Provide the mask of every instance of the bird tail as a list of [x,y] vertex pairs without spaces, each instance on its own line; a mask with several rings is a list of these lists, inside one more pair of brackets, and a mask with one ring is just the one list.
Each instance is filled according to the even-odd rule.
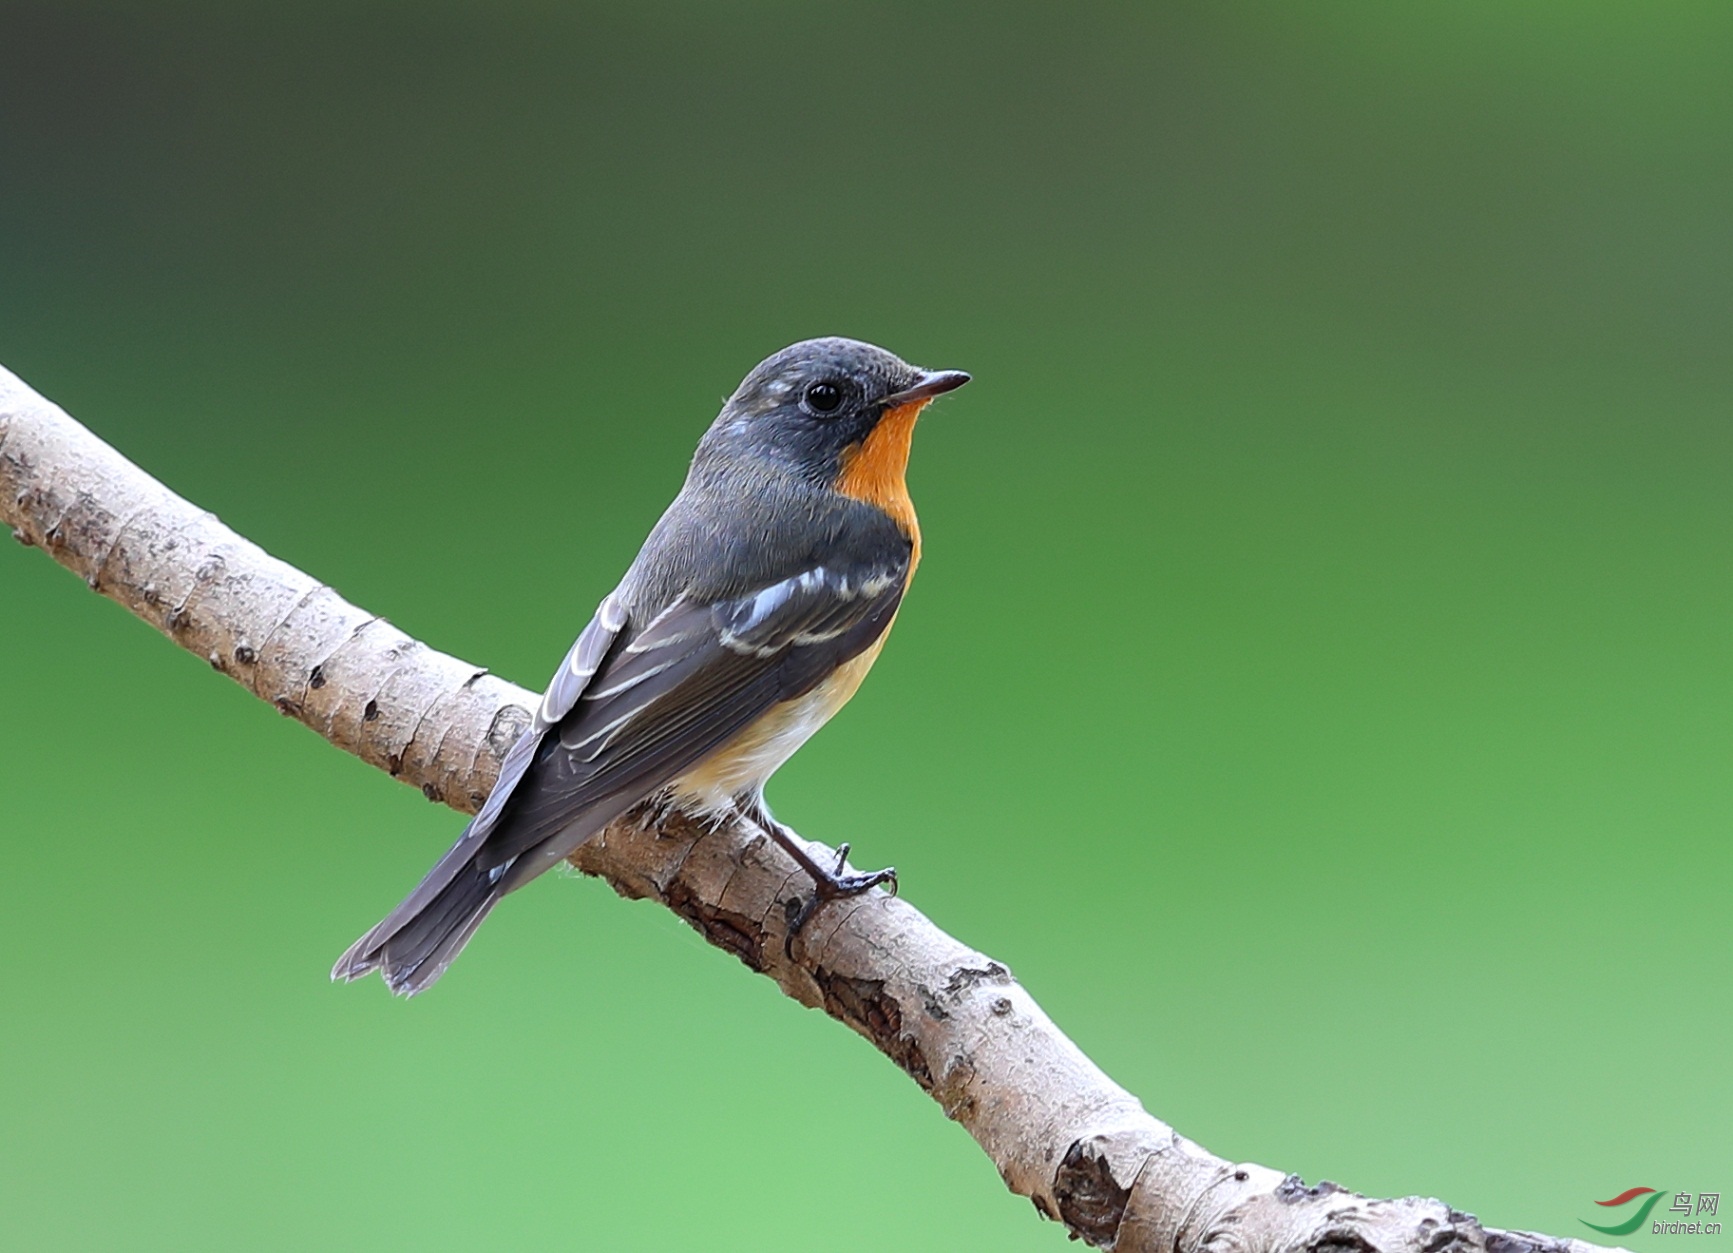
[[455,959],[507,889],[501,878],[511,863],[488,870],[478,864],[479,841],[465,835],[391,914],[352,945],[333,967],[332,978],[350,982],[377,969],[393,992],[408,997],[429,988]]

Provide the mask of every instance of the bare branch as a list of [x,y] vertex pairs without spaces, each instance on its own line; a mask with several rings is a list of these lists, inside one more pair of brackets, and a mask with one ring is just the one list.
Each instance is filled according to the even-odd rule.
[[[954,940],[906,902],[874,893],[822,909],[788,951],[787,910],[804,881],[784,852],[755,834],[639,812],[580,850],[573,863],[630,897],[656,899],[797,1000],[846,1023],[899,1065],[981,1144],[1009,1186],[1088,1243],[1129,1253],[1194,1253],[1207,1247],[1243,1253],[1593,1253],[1585,1242],[1483,1228],[1475,1218],[1428,1199],[1375,1200],[1254,1165],[1228,1163],[1178,1135],[1098,1069],[1047,1017],[1004,966]],[[332,743],[458,810],[473,812],[487,795],[506,749],[527,724],[535,695],[426,646],[253,545],[155,481],[4,369],[0,369],[0,519],[100,591]]]

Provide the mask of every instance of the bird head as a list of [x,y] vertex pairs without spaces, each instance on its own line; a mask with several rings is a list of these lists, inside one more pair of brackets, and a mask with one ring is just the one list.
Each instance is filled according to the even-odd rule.
[[[925,370],[871,344],[839,336],[800,341],[768,357],[749,373],[726,403],[700,446],[700,455],[745,456],[774,463],[811,481],[832,485],[871,443],[883,423],[912,427],[914,416],[935,397],[966,384],[971,376],[959,370]],[[907,446],[905,434],[901,440],[904,457]]]

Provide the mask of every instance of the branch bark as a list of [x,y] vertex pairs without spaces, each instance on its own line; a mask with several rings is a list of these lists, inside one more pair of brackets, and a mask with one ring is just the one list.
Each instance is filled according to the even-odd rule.
[[[1011,1188],[1086,1243],[1124,1253],[1596,1253],[1583,1241],[1485,1228],[1472,1216],[1425,1197],[1378,1200],[1253,1164],[1227,1162],[1174,1132],[1098,1069],[1050,1020],[1005,967],[951,938],[907,902],[876,893],[825,907],[788,949],[785,907],[805,881],[784,853],[757,834],[639,812],[612,827],[572,858],[579,870],[605,878],[624,896],[658,901],[798,1001],[850,1026],[897,1064],[976,1139]],[[333,744],[460,811],[475,812],[493,784],[502,756],[529,722],[536,695],[426,646],[255,546],[163,486],[0,367],[0,514],[21,544],[37,546],[98,590]]]

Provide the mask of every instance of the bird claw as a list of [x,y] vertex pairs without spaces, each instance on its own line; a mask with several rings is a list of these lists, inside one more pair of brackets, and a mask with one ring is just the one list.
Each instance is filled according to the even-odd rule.
[[893,897],[898,891],[897,873],[894,867],[866,873],[845,873],[850,846],[847,842],[841,843],[830,857],[828,866],[815,858],[799,837],[773,819],[761,807],[744,814],[746,818],[779,845],[814,882],[814,891],[810,897],[793,896],[784,905],[788,928],[785,940],[785,951],[792,958],[792,942],[820,906],[827,901],[856,896],[883,884]]
[[897,873],[893,866],[877,871],[859,874],[836,875],[827,882],[822,880],[815,882],[816,894],[825,899],[839,899],[861,894],[876,886],[887,885],[891,895],[896,895]]
[[837,849],[836,870],[829,876],[814,876],[814,893],[809,897],[791,899],[786,906],[788,927],[784,950],[792,957],[792,942],[821,905],[826,902],[860,895],[878,886],[885,886],[890,895],[896,896],[898,887],[897,872],[893,866],[867,873],[845,874],[839,873],[846,860],[849,846],[845,843]]

